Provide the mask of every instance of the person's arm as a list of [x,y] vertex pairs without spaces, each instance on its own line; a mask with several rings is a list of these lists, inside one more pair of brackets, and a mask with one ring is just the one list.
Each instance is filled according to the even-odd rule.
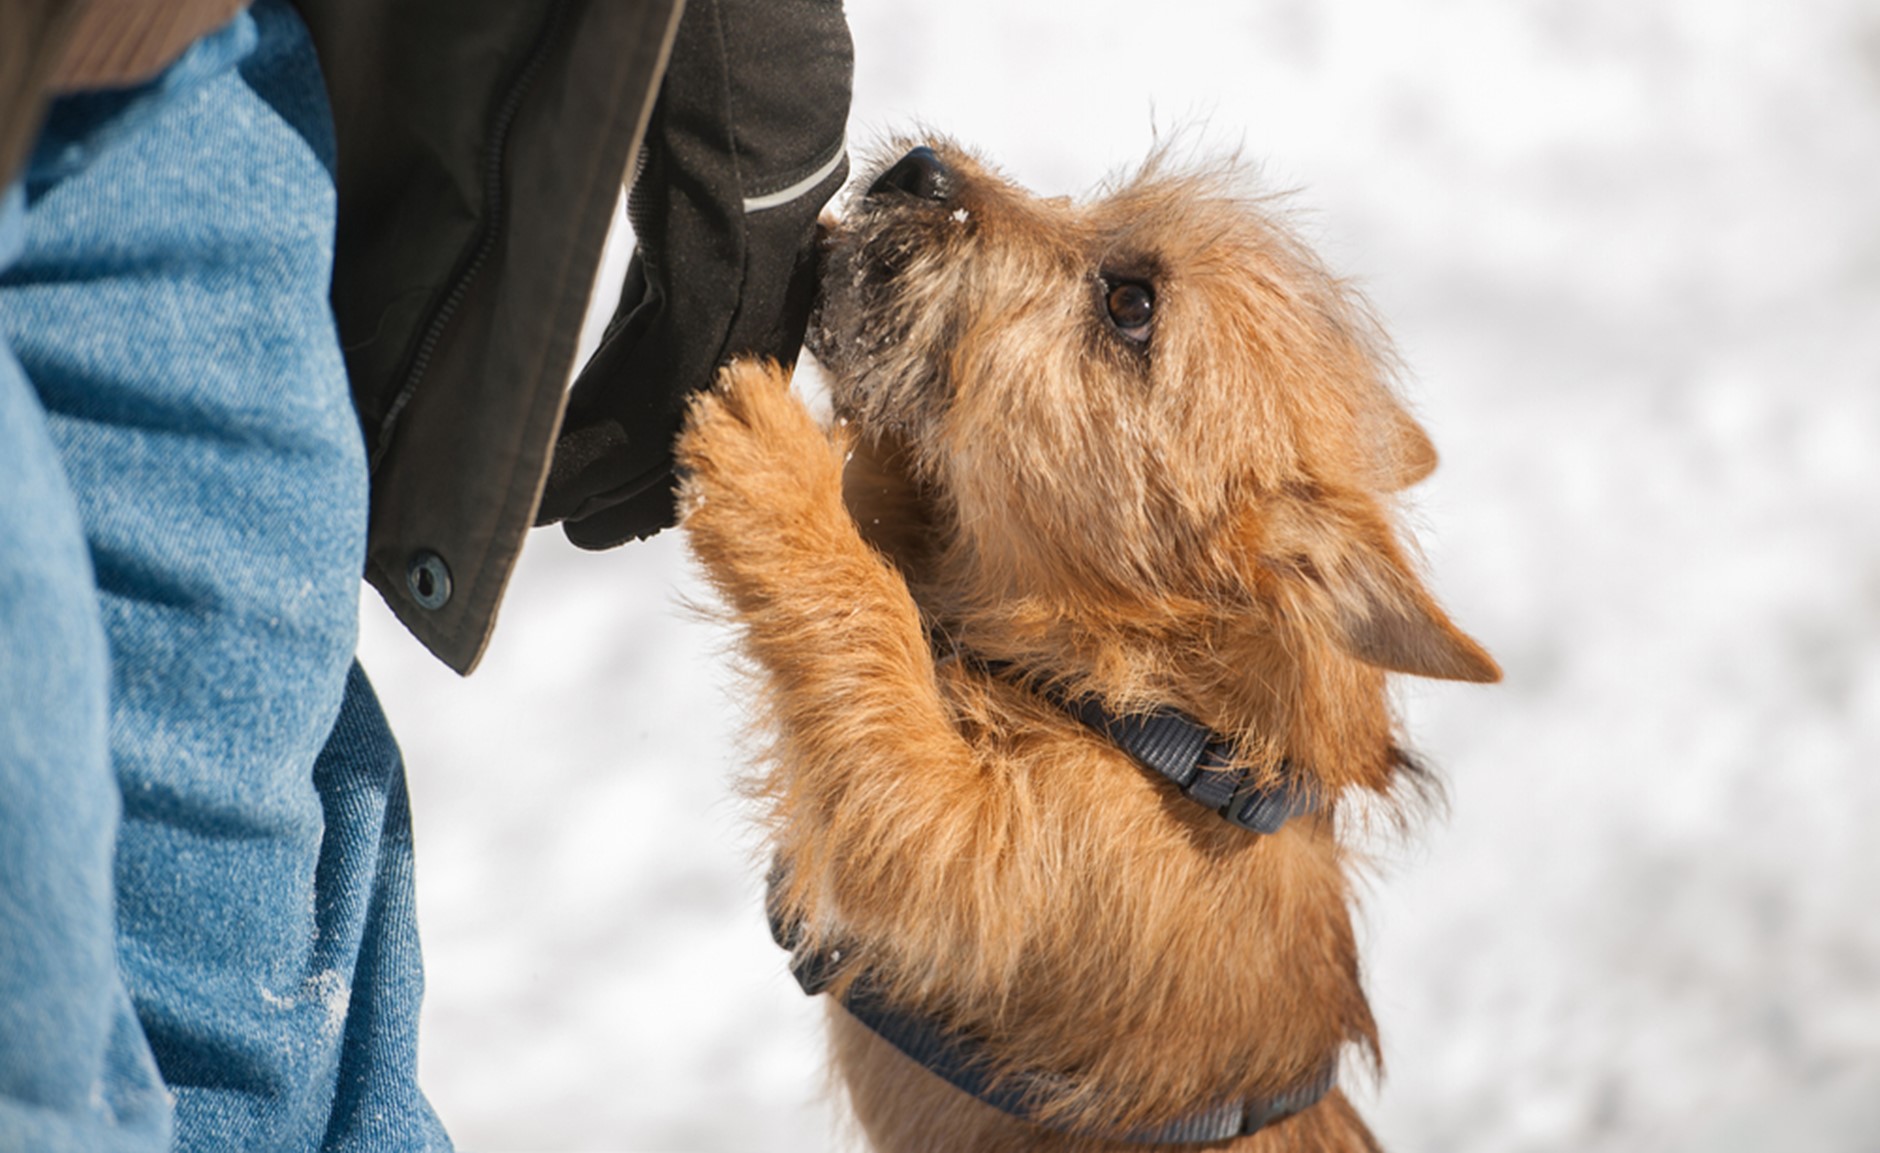
[[6,0],[0,3],[0,191],[12,183],[40,127],[48,98],[62,93],[133,86],[148,81],[175,60],[196,39],[231,19],[249,0]]
[[198,38],[228,22],[249,5],[247,0],[91,0],[75,6],[83,10],[51,84],[56,92],[68,92],[127,87],[144,83],[158,75]]
[[736,354],[792,362],[799,351],[815,286],[815,224],[818,212],[847,177],[846,134],[853,51],[840,0],[689,0],[628,201],[637,247],[610,330],[574,386],[536,523],[562,522],[571,541],[596,550],[651,535],[674,522],[672,448],[691,394],[710,385],[719,366]]
[[4,192],[14,181],[37,134],[60,61],[84,10],[80,4],[63,0],[10,0],[0,4],[0,192]]

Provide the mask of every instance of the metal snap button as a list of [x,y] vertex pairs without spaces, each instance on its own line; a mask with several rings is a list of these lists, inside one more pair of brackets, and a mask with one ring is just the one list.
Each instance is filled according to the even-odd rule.
[[447,604],[452,594],[452,581],[449,568],[441,556],[429,550],[421,550],[413,555],[407,568],[407,585],[414,601],[424,610],[437,610]]

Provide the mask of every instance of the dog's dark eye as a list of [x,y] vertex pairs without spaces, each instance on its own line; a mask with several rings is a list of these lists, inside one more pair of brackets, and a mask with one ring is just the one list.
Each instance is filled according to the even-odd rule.
[[1130,281],[1107,286],[1106,303],[1109,317],[1121,335],[1134,342],[1147,342],[1154,314],[1154,292],[1147,284]]

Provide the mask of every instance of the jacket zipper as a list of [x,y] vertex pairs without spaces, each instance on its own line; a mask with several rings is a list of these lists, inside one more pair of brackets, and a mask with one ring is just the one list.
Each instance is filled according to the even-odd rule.
[[381,418],[368,467],[375,474],[392,441],[396,423],[422,381],[444,333],[500,240],[505,210],[503,182],[509,134],[521,104],[540,73],[553,44],[567,6],[567,0],[552,0],[550,11],[537,38],[499,105],[489,138],[490,145],[483,162],[484,215],[474,247],[426,325],[401,387]]

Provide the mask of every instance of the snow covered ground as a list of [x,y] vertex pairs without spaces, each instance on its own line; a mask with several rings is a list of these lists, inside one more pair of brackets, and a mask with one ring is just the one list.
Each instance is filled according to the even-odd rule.
[[[1404,686],[1411,732],[1449,781],[1451,813],[1385,846],[1364,906],[1369,980],[1387,1041],[1390,1078],[1362,1103],[1389,1147],[1403,1151],[1880,1150],[1880,559],[1880,10],[1864,0],[1774,4],[1708,0],[1206,0],[958,0],[944,5],[855,0],[857,143],[919,120],[979,147],[1037,190],[1074,193],[1147,151],[1153,128],[1204,122],[1206,141],[1262,159],[1273,185],[1298,188],[1316,242],[1370,291],[1412,366],[1411,393],[1445,458],[1417,506],[1438,594],[1507,667],[1504,687]],[[410,759],[430,983],[423,1070],[434,1101],[464,1150],[809,1151],[833,1148],[832,1113],[821,1101],[817,1008],[796,992],[763,929],[751,846],[727,784],[739,764],[721,637],[682,606],[701,592],[675,537],[595,556],[542,532],[530,543],[484,669],[462,682],[431,662],[375,602],[366,609],[363,651]]]

